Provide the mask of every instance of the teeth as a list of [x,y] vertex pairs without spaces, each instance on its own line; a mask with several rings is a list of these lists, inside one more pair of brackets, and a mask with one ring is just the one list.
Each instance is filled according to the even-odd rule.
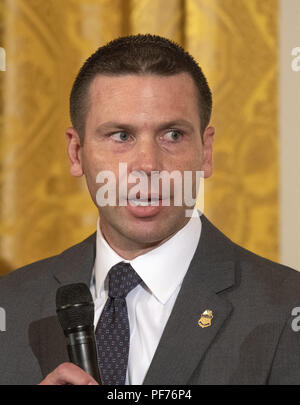
[[149,204],[149,202],[148,201],[138,200],[130,200],[130,204],[134,206],[148,206]]
[[159,199],[150,201],[149,202],[147,198],[147,200],[139,199],[137,200],[133,199],[129,201],[130,204],[134,206],[150,206],[154,203],[159,201]]

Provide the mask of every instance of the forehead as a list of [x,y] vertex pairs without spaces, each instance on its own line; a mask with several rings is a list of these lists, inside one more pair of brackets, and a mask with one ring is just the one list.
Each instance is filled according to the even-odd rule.
[[195,114],[199,116],[197,89],[192,77],[186,73],[181,73],[168,76],[163,76],[151,74],[130,74],[114,76],[112,75],[99,75],[94,78],[90,86],[89,93],[89,115],[105,116],[105,118],[116,118],[116,113],[118,116],[134,114],[134,116],[159,114],[160,115],[191,115]]

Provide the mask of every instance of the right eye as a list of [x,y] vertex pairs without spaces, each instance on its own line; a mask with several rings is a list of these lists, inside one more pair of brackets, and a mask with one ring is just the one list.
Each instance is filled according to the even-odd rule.
[[118,132],[111,134],[111,138],[118,142],[124,142],[128,141],[129,137],[129,136],[130,135],[125,132],[121,131],[119,132]]

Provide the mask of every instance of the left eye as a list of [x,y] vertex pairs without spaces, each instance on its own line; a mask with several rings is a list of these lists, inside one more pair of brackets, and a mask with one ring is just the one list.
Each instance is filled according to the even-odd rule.
[[182,136],[182,133],[176,130],[172,130],[168,131],[165,135],[166,136],[164,136],[167,141],[175,142],[179,140]]

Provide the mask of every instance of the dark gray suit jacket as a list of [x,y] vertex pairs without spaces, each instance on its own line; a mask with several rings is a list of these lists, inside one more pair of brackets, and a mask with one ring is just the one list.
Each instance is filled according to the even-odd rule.
[[[180,291],[143,384],[300,384],[300,332],[293,331],[291,325],[291,310],[300,305],[300,273],[257,256],[233,243],[202,216],[202,231],[199,244],[184,280]],[[55,296],[57,288],[64,284],[84,282],[89,286],[95,255],[95,234],[58,255],[26,266],[0,279],[0,306],[6,310],[6,332],[0,332],[0,384],[37,384],[50,372],[60,364],[68,360],[64,335],[58,322],[55,310]],[[207,308],[213,311],[211,326],[202,329],[198,324],[201,315]]]

